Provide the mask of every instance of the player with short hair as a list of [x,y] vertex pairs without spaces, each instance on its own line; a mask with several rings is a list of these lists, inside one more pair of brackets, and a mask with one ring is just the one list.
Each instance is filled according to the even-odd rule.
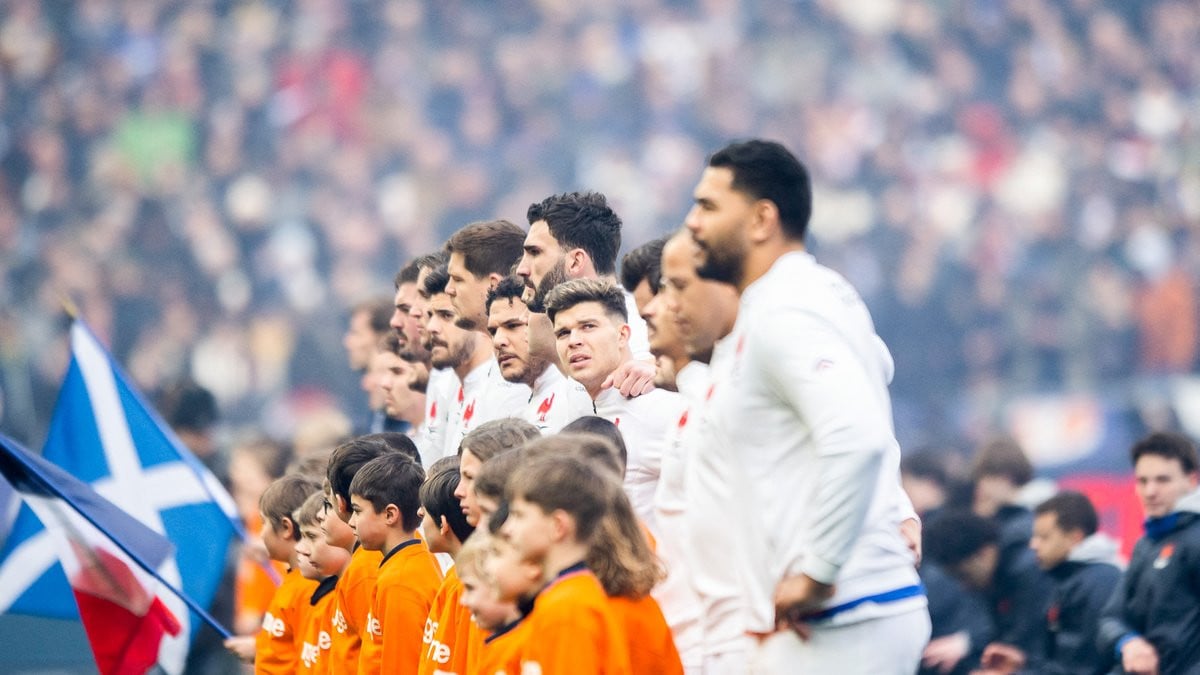
[[451,297],[454,308],[458,315],[457,324],[464,329],[486,332],[486,301],[489,291],[508,275],[521,257],[525,232],[512,223],[503,219],[471,223],[453,234],[444,248],[449,254],[447,269],[449,280],[444,291]]
[[458,327],[456,321],[457,313],[446,291],[450,276],[444,267],[431,272],[425,282],[425,290],[429,296],[427,329],[432,339],[432,362],[435,367],[451,369],[458,378],[459,386],[449,414],[443,448],[439,455],[425,459],[429,461],[456,454],[460,443],[467,433],[485,422],[517,414],[526,407],[530,394],[529,388],[522,384],[514,384],[504,379],[489,340],[481,332]]
[[378,652],[377,645],[367,638],[367,622],[382,554],[362,547],[348,525],[351,514],[351,499],[349,489],[355,475],[366,463],[393,450],[380,439],[360,437],[348,441],[337,447],[330,456],[326,472],[327,509],[337,518],[326,518],[322,525],[329,543],[343,548],[351,553],[350,562],[342,573],[337,587],[331,662],[356,668],[363,652]]
[[555,433],[572,420],[592,411],[591,399],[579,383],[564,376],[559,367],[551,327],[543,315],[532,315],[523,298],[524,284],[516,277],[506,277],[489,291],[487,302],[487,326],[502,376],[510,382],[525,384],[532,391],[523,417],[544,433]]
[[300,527],[301,537],[296,546],[301,572],[308,579],[319,582],[311,594],[303,598],[307,607],[308,617],[300,633],[300,658],[295,672],[310,673],[337,672],[331,660],[336,606],[336,587],[340,574],[349,563],[351,553],[328,542],[322,528],[326,517],[324,493],[319,490],[312,493],[294,513],[295,520]]
[[430,552],[448,555],[456,563],[445,571],[444,579],[433,600],[423,633],[424,646],[418,672],[431,675],[438,672],[466,673],[471,644],[470,615],[459,603],[463,588],[458,572],[457,557],[463,545],[476,529],[468,523],[462,510],[460,500],[454,496],[459,480],[459,457],[446,457],[434,464],[427,479],[420,489],[421,513],[421,532]]
[[675,393],[657,389],[632,399],[622,396],[618,390],[604,388],[605,381],[624,363],[630,360],[629,339],[630,331],[623,292],[610,282],[591,279],[577,279],[558,285],[546,298],[547,315],[553,323],[559,357],[571,376],[582,384],[593,401],[595,414],[614,423],[623,435],[628,452],[624,484],[638,517],[657,534],[653,509],[653,502],[664,448],[669,439],[671,421],[679,419],[686,405],[685,399]]
[[[899,488],[899,447],[893,432],[888,386],[894,365],[858,293],[841,276],[817,263],[805,250],[804,240],[811,209],[811,188],[807,170],[786,148],[775,142],[755,140],[730,144],[712,155],[694,191],[694,203],[685,223],[699,247],[699,276],[734,285],[741,298],[728,377],[714,382],[713,398],[705,413],[705,436],[738,459],[729,480],[734,486],[739,540],[712,539],[713,549],[746,546],[745,590],[752,616],[748,630],[761,635],[753,660],[755,667],[772,672],[801,669],[814,672],[909,673],[916,671],[931,629],[912,551],[899,529],[912,514]],[[775,631],[781,623],[795,630]]]
[[364,549],[382,551],[371,609],[367,622],[367,634],[373,643],[380,645],[379,660],[366,661],[368,653],[364,650],[359,673],[387,672],[414,672],[420,663],[423,631],[433,599],[442,583],[442,574],[436,559],[417,535],[419,524],[419,491],[426,475],[418,462],[398,453],[388,453],[368,462],[356,473],[350,487],[352,514],[349,523]]
[[292,473],[275,480],[263,493],[260,499],[260,511],[262,522],[262,541],[270,559],[286,563],[288,568],[265,613],[260,631],[256,635],[250,650],[236,649],[234,645],[228,645],[244,659],[248,657],[253,660],[257,673],[292,673],[296,669],[300,655],[300,635],[308,615],[308,606],[304,603],[317,585],[301,575],[296,546],[301,536],[300,526],[296,522],[293,512],[303,504],[305,498],[319,487],[312,479]]
[[[530,228],[524,243],[524,253],[515,271],[516,275],[524,280],[527,289],[525,299],[532,314],[530,321],[535,325],[545,320],[545,298],[555,286],[572,279],[598,279],[616,283],[616,259],[621,240],[621,220],[608,204],[605,195],[595,192],[575,192],[553,195],[529,207],[527,214]],[[636,302],[627,290],[623,290],[630,327],[630,351],[633,358],[621,366],[604,385],[616,387],[625,397],[641,394],[651,390],[655,375],[646,327],[637,310]],[[566,364],[558,364],[568,376]]]

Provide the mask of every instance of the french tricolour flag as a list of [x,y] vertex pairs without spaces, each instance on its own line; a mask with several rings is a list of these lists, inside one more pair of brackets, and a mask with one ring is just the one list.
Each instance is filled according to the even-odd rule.
[[13,441],[0,434],[0,473],[42,523],[70,584],[101,675],[143,674],[157,663],[162,638],[180,634],[180,621],[160,598],[154,573],[170,559],[173,549],[169,542],[100,496],[88,486],[42,458],[32,455]]
[[[80,320],[71,329],[72,356],[54,413],[42,457],[81,481],[151,531],[171,542],[175,551],[164,558],[159,570],[162,579],[203,609],[209,606],[218,588],[230,543],[243,534],[232,500],[216,479],[179,441],[142,398],[104,348]],[[57,618],[75,618],[82,613],[68,584],[69,573],[52,533],[30,509],[21,508],[0,548],[0,611]],[[199,616],[182,597],[167,593],[159,598],[181,626],[177,634],[166,633],[160,644],[157,664],[169,673],[181,673]]]

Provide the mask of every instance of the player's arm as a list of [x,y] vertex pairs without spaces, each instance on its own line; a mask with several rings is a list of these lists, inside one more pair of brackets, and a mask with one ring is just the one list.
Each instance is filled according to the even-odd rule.
[[[1129,642],[1141,638],[1135,629],[1126,622],[1124,615],[1124,607],[1128,592],[1128,570],[1122,575],[1102,611],[1097,630],[1097,647],[1102,653],[1113,654],[1120,664],[1123,649]],[[1141,545],[1134,550],[1129,569],[1134,569],[1134,564],[1139,556]]]
[[826,322],[800,310],[786,310],[773,315],[771,329],[750,335],[748,353],[755,355],[752,370],[745,375],[766,378],[778,396],[804,420],[813,436],[820,480],[815,503],[797,507],[814,509],[812,537],[806,541],[788,540],[780,552],[789,573],[800,573],[821,584],[832,585],[859,535],[878,484],[886,452],[895,443],[888,410],[856,356],[840,335]]

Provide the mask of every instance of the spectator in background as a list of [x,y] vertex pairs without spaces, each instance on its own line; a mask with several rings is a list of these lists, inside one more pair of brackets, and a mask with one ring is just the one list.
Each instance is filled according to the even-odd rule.
[[1020,445],[1013,438],[1001,437],[990,440],[979,449],[973,461],[971,472],[973,487],[972,511],[977,515],[993,520],[999,528],[1000,544],[1002,549],[1014,548],[1020,550],[1027,548],[1032,533],[1033,513],[1018,502],[1020,492],[1034,477],[1033,467]]
[[247,542],[243,545],[237,568],[234,623],[231,627],[236,635],[252,635],[261,628],[263,618],[285,569],[282,564],[272,564],[259,537],[263,526],[259,505],[263,493],[272,482],[284,474],[291,456],[288,448],[265,438],[254,438],[234,445],[230,461],[231,492],[247,534]]
[[[182,380],[167,389],[159,397],[159,408],[168,424],[183,443],[228,490],[230,489],[230,456],[217,442],[215,430],[218,419],[216,400],[210,391],[190,380]],[[201,626],[193,640],[186,667],[188,672],[214,675],[239,668],[237,657],[224,648],[222,636],[206,624]],[[230,545],[223,576],[208,611],[223,626],[232,626],[235,614],[235,587],[240,558],[238,547]]]
[[925,523],[924,542],[926,557],[954,576],[970,590],[980,593],[986,602],[995,631],[993,642],[1018,647],[1032,662],[1045,656],[1047,627],[1046,615],[1053,589],[1052,581],[1039,567],[1033,551],[1026,546],[1019,549],[1003,546],[999,524],[994,521],[964,510],[948,510]]
[[1125,672],[1131,674],[1193,672],[1200,660],[1200,578],[1197,574],[1197,562],[1200,558],[1200,495],[1197,491],[1197,451],[1191,439],[1175,433],[1154,433],[1140,440],[1131,449],[1137,495],[1144,509],[1146,534],[1136,544],[1127,570],[1105,606],[1099,629],[1098,647],[1115,657]]
[[230,476],[229,455],[217,442],[215,428],[219,417],[215,398],[209,390],[187,378],[176,382],[160,393],[158,407],[167,423],[182,442],[226,488],[230,488]]
[[[981,594],[969,588],[951,574],[936,561],[927,558],[921,564],[918,570],[927,595],[931,624],[931,639],[923,654],[920,675],[965,675],[980,663],[983,650],[993,639],[995,627],[986,603]],[[944,509],[954,507],[951,498],[965,486],[956,485],[947,466],[948,454],[931,450],[921,450],[904,457],[901,463],[901,483],[913,504],[914,510],[925,523],[937,518]]]
[[1055,589],[1047,615],[1047,649],[1044,662],[1033,662],[1017,648],[1002,644],[990,644],[982,657],[986,673],[1008,673],[1024,670],[1051,675],[1101,675],[1108,672],[1113,664],[1111,654],[1097,650],[1096,640],[1101,611],[1121,577],[1116,542],[1097,530],[1099,518],[1086,495],[1066,490],[1038,505],[1035,511],[1034,534],[1030,544],[1041,567],[1053,578]]

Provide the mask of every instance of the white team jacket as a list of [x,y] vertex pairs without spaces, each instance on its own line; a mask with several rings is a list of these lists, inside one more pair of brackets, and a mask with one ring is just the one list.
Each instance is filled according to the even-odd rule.
[[456,454],[463,437],[484,422],[507,417],[519,415],[527,404],[530,394],[530,388],[523,384],[509,382],[503,379],[496,358],[492,356],[468,373],[455,393],[448,421],[443,456]]
[[[801,573],[837,587],[825,609],[835,612],[824,620],[838,624],[898,613],[924,603],[912,556],[899,531],[899,522],[911,514],[911,504],[902,495],[899,479],[899,446],[895,439],[888,390],[894,365],[859,295],[840,275],[816,263],[806,252],[784,254],[767,273],[744,291],[735,328],[729,339],[733,352],[726,382],[717,381],[708,412],[706,434],[734,459],[730,476],[737,527],[744,530],[750,567],[744,577],[751,613],[750,631],[769,632],[774,628],[773,592],[781,578]],[[898,592],[903,599],[862,603],[864,599]]]
[[624,486],[637,516],[649,527],[657,539],[660,533],[654,518],[654,496],[659,477],[664,449],[669,440],[672,420],[678,420],[686,407],[686,401],[678,394],[658,389],[632,399],[623,397],[617,389],[611,388],[601,392],[594,401],[595,414],[614,423],[622,434],[628,453]]
[[567,424],[582,416],[593,414],[592,401],[585,388],[575,380],[565,377],[554,364],[549,364],[543,374],[535,380],[532,393],[524,410],[524,418],[538,428],[544,436],[557,433]]

